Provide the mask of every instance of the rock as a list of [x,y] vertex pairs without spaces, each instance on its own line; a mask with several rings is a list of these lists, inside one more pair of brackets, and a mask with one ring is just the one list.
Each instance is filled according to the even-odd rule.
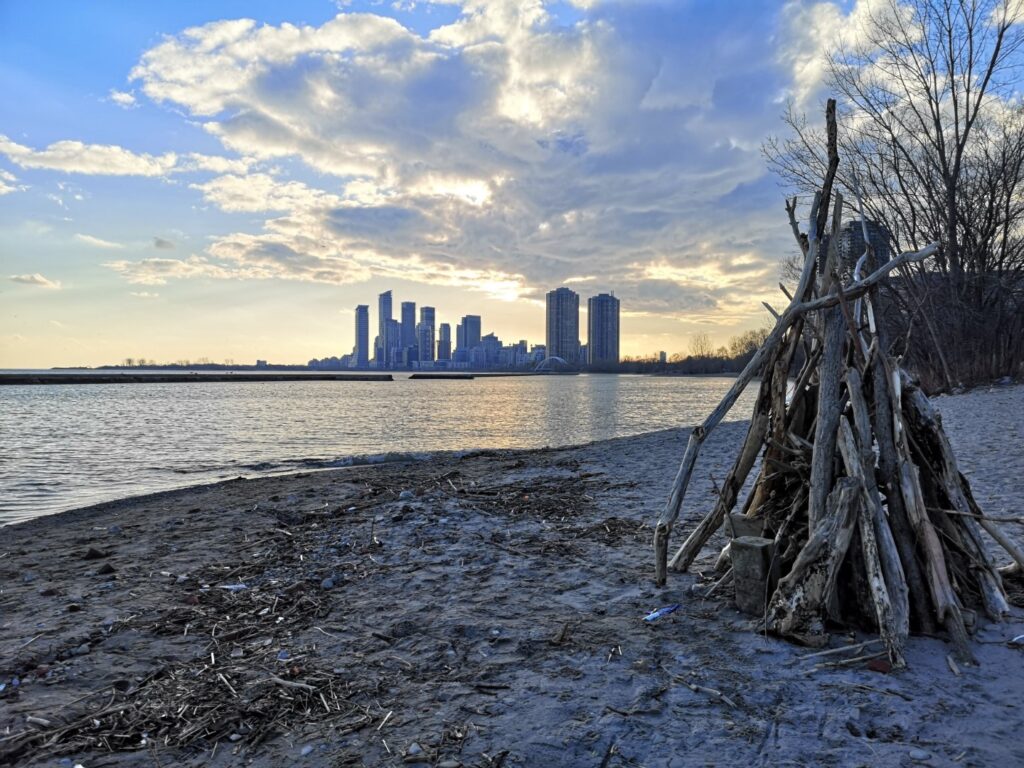
[[890,662],[883,658],[869,660],[866,665],[869,670],[880,673],[887,674],[892,671],[892,666]]
[[909,751],[909,757],[916,762],[923,762],[931,759],[931,754],[927,751],[915,748]]
[[176,579],[176,583],[180,584],[184,583],[188,581],[188,576],[184,575],[179,575]]
[[282,648],[277,655],[277,660],[282,661],[288,660],[291,657],[288,651]]
[[335,581],[333,577],[328,577],[323,579],[320,585],[322,589],[327,590],[333,589],[335,586]]
[[421,754],[423,751],[422,747],[418,743],[414,742],[407,748],[406,754],[412,756]]
[[37,576],[35,572],[28,570],[22,573],[21,579],[22,583],[30,583],[36,580]]
[[241,734],[237,733],[231,733],[228,738],[230,742],[235,742],[239,741],[243,738]]
[[122,535],[123,531],[122,527],[118,525],[110,525],[107,530],[109,534],[114,535]]
[[457,760],[451,759],[438,762],[436,768],[461,768],[462,764]]
[[39,591],[40,596],[49,597],[55,596],[58,594],[56,589],[52,587],[47,587]]
[[87,643],[83,643],[71,651],[72,656],[80,656],[87,655],[91,650],[91,646]]
[[107,575],[115,573],[115,569],[109,562],[102,565],[97,571],[97,575]]
[[415,499],[415,494],[410,490],[403,490],[399,495],[399,500],[403,500],[403,501]]
[[302,747],[300,752],[301,756],[306,756],[310,754],[315,748],[311,745],[306,745]]
[[240,647],[237,646],[232,649],[230,656],[232,658],[242,658],[244,655],[244,650]]
[[108,557],[109,553],[104,552],[94,547],[90,547],[83,556],[83,559],[90,560],[102,559]]
[[77,603],[72,603],[67,606],[67,611],[72,613],[81,611],[82,609],[81,605]]

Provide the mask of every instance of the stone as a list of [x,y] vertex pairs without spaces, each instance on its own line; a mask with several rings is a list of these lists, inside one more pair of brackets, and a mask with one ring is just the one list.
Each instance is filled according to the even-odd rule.
[[302,747],[300,752],[301,756],[306,756],[310,754],[315,748],[311,745],[306,745]]
[[102,565],[97,571],[97,575],[107,575],[115,573],[115,569],[109,562]]
[[415,498],[415,494],[410,490],[404,490],[400,493],[399,498],[401,500],[411,500]]
[[909,757],[916,762],[923,762],[931,759],[931,754],[924,750],[915,748],[909,751]]
[[90,645],[87,643],[83,643],[71,651],[72,655],[77,656],[87,655],[91,649]]
[[320,585],[322,589],[327,590],[333,589],[336,585],[333,577],[328,577],[323,579]]
[[123,533],[122,527],[118,525],[112,525],[107,528],[109,534],[114,535],[119,535]]
[[109,556],[109,553],[104,552],[94,547],[90,547],[87,551],[83,556],[83,559],[90,560],[101,559]]
[[423,751],[419,744],[414,742],[407,748],[407,755],[417,755],[422,753]]
[[767,598],[774,589],[773,568],[773,540],[761,537],[742,536],[732,539],[730,550],[733,568],[736,606],[743,612],[755,616],[763,616]]

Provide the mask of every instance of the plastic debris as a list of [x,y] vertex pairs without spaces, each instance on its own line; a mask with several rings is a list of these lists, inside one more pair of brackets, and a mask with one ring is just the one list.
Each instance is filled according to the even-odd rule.
[[664,616],[672,613],[679,609],[682,606],[679,604],[672,604],[658,609],[645,616],[643,620],[646,622],[652,622]]
[[1015,637],[1009,641],[1010,646],[1011,645],[1024,647],[1024,634]]
[[219,585],[219,588],[227,590],[231,592],[239,592],[244,590],[248,588],[243,582],[239,584],[223,585]]
[[277,659],[280,661],[284,661],[289,659],[290,655],[288,651],[282,649],[277,655]]

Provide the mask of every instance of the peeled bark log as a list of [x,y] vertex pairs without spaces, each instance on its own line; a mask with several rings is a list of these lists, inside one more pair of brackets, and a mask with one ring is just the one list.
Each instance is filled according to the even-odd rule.
[[766,625],[768,630],[806,645],[819,646],[826,644],[828,639],[824,631],[822,611],[826,599],[833,590],[839,569],[849,547],[857,517],[861,491],[859,482],[851,478],[841,478],[829,497],[825,514],[797,557],[788,575],[781,579],[768,607]]

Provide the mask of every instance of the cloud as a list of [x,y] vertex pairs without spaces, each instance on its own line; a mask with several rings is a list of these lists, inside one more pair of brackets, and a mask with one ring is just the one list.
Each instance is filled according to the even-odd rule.
[[136,298],[147,299],[159,298],[159,293],[146,291],[141,291],[139,292],[132,292],[129,294]]
[[40,169],[92,175],[162,177],[174,173],[202,171],[212,171],[220,173],[231,171],[244,172],[250,165],[249,161],[191,153],[180,157],[171,151],[160,155],[137,153],[116,145],[86,144],[80,141],[66,140],[58,141],[38,150],[19,144],[0,133],[0,154],[5,155],[18,166],[28,169]]
[[86,234],[75,234],[76,239],[87,244],[100,248],[107,249],[123,249],[124,245],[115,242],[109,241]]
[[131,92],[119,91],[112,88],[109,92],[109,99],[119,106],[126,109],[130,109],[138,106],[134,94]]
[[[760,140],[778,124],[779,100],[797,81],[793,61],[781,61],[767,31],[794,18],[770,9],[738,13],[723,7],[579,2],[568,23],[542,2],[471,2],[462,3],[457,20],[422,34],[375,14],[343,13],[319,26],[270,25],[244,19],[210,23],[170,36],[142,56],[130,79],[149,99],[179,108],[232,152],[276,168],[256,173],[228,171],[193,186],[207,203],[229,212],[264,214],[262,227],[215,237],[204,258],[227,276],[351,282],[378,275],[471,287],[501,296],[535,298],[553,285],[587,275],[594,290],[615,289],[635,310],[677,315],[687,312],[760,313],[759,297],[773,290],[775,259],[785,251],[788,233],[759,153]],[[758,253],[758,270],[746,270],[741,259]]]
[[202,257],[193,255],[185,259],[149,258],[138,261],[123,260],[108,262],[102,265],[115,271],[131,283],[145,285],[164,285],[170,279],[184,279],[202,277],[227,278],[239,276],[224,267],[213,263]]
[[4,169],[0,169],[0,196],[14,192],[18,190],[18,188],[12,184],[17,181],[16,177],[12,174]]
[[14,282],[27,285],[31,285],[53,290],[58,290],[62,287],[60,281],[51,280],[38,273],[33,274],[11,275],[9,279]]
[[175,248],[175,243],[169,240],[164,239],[159,237],[153,237],[153,247],[160,250],[171,250]]

